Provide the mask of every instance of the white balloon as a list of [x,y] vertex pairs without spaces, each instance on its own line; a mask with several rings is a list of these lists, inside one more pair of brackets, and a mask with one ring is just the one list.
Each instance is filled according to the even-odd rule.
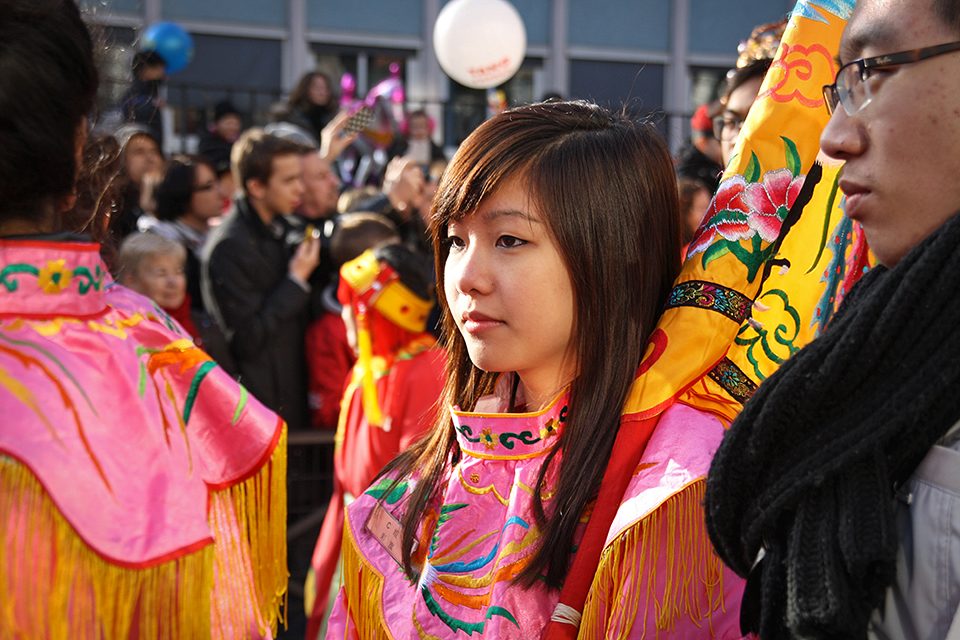
[[522,18],[512,4],[504,0],[452,0],[439,12],[434,31],[434,48],[439,62],[444,71],[456,81],[469,87],[481,89],[497,86],[510,79],[521,66],[526,52],[526,33]]

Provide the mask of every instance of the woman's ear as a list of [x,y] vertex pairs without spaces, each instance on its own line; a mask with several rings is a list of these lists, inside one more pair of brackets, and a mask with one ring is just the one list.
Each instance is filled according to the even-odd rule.
[[130,289],[135,291],[139,291],[137,286],[138,282],[134,274],[129,271],[125,270],[119,274],[119,279],[120,284]]

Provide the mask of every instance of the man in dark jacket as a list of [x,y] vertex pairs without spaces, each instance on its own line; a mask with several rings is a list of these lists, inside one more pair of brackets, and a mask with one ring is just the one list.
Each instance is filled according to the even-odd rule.
[[202,255],[201,280],[204,303],[225,330],[239,373],[239,379],[255,397],[282,416],[293,430],[309,427],[304,350],[304,336],[310,292],[308,281],[319,260],[319,241],[308,237],[292,251],[283,241],[288,229],[283,217],[299,206],[303,193],[301,148],[298,144],[266,134],[260,129],[250,129],[233,146],[231,161],[233,172],[242,193],[221,225],[212,232]]
[[163,148],[163,131],[161,109],[164,104],[160,91],[166,75],[166,62],[156,51],[141,51],[135,53],[132,59],[131,68],[133,79],[131,86],[124,95],[121,105],[125,121],[139,124],[149,128],[152,136],[157,140],[159,147]]

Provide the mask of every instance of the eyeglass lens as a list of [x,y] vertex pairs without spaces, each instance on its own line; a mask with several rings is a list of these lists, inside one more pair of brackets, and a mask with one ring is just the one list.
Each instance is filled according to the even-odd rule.
[[713,120],[714,135],[718,139],[724,141],[731,141],[737,137],[742,127],[744,121],[737,118],[726,118],[719,116]]
[[863,107],[870,98],[869,91],[859,64],[851,63],[841,69],[836,84],[838,97],[848,115],[854,115]]

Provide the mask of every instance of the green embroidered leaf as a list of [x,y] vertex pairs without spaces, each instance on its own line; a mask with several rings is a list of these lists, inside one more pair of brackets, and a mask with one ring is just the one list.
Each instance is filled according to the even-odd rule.
[[747,282],[753,282],[757,274],[767,258],[765,251],[758,251],[758,245],[761,241],[758,235],[754,235],[751,239],[751,244],[754,251],[749,251],[738,242],[729,242],[729,248],[731,253],[748,269],[747,278]]
[[420,591],[429,612],[442,622],[454,632],[461,630],[471,635],[475,633],[482,634],[484,629],[484,623],[469,623],[453,617],[443,610],[436,601],[433,595],[425,585]]
[[751,152],[751,158],[743,174],[745,180],[749,183],[755,183],[759,181],[761,176],[761,169],[760,164],[755,152]]
[[781,137],[785,144],[786,165],[794,177],[799,176],[802,170],[802,166],[800,157],[795,143],[791,140],[782,136]]
[[98,265],[96,269],[96,278],[86,267],[80,266],[75,269],[73,273],[76,278],[86,278],[86,282],[79,282],[78,286],[78,290],[81,295],[87,293],[92,286],[94,290],[99,291],[102,283],[102,274]]
[[6,287],[9,292],[15,292],[19,284],[17,280],[7,280],[8,276],[20,273],[24,273],[36,276],[39,276],[39,269],[30,265],[22,264],[14,264],[6,267],[0,273],[0,284]]
[[468,506],[468,503],[454,503],[450,504],[446,504],[441,507],[440,514],[438,521],[438,525],[444,523],[449,520],[454,512],[459,510]]
[[730,253],[730,241],[723,240],[712,243],[703,254],[702,263],[703,268],[705,268],[713,261],[729,253]]
[[509,450],[513,450],[516,443],[511,440],[518,440],[524,444],[528,445],[532,445],[540,442],[540,438],[537,437],[529,431],[525,431],[519,434],[511,433],[504,433],[499,435],[499,440],[502,445]]
[[376,484],[368,489],[365,493],[373,497],[378,500],[386,496],[385,501],[389,504],[393,504],[400,500],[408,488],[408,480],[399,481],[392,491],[390,490],[395,481],[393,478],[386,477],[380,479]]
[[236,425],[248,400],[248,392],[243,385],[240,385],[240,396],[232,421],[232,425]]
[[482,435],[475,438],[472,437],[473,433],[472,429],[466,424],[463,424],[455,428],[461,433],[469,442],[475,443],[480,441],[483,436]]
[[485,619],[489,620],[495,615],[505,618],[514,624],[519,629],[519,624],[511,613],[503,607],[495,606],[491,606],[488,610]]
[[207,361],[199,368],[191,384],[185,403],[183,413],[183,420],[186,425],[189,421],[190,416],[198,393],[200,384],[209,372],[218,365],[212,361]]
[[831,214],[833,210],[838,190],[838,183],[840,176],[839,172],[835,174],[825,211],[823,228],[821,236],[820,245],[817,254],[810,267],[805,273],[809,274],[816,268],[822,256],[827,244],[830,233]]

